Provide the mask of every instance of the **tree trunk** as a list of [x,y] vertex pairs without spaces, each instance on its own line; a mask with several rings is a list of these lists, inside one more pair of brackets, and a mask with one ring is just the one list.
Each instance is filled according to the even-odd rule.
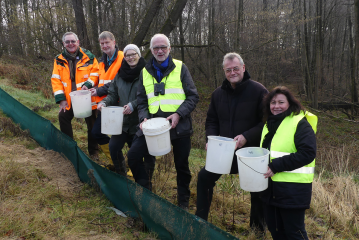
[[81,46],[91,51],[92,51],[91,45],[88,37],[87,30],[84,13],[83,9],[83,5],[82,0],[72,0],[74,12],[75,12],[75,16],[76,22],[77,32],[80,42]]
[[305,67],[305,75],[306,73],[305,82],[305,87],[308,99],[310,102],[312,99],[312,89],[310,69],[310,55],[309,48],[310,50],[309,43],[307,16],[307,13],[306,0],[303,0],[303,4],[304,10],[303,9],[304,17],[304,39]]
[[243,24],[244,15],[243,14],[243,0],[238,0],[237,16],[237,20],[236,37],[236,42],[235,47],[236,51],[240,52],[240,34],[242,30]]
[[351,101],[355,103],[358,102],[358,96],[356,84],[355,75],[355,54],[354,43],[353,38],[354,38],[352,33],[353,27],[350,10],[348,8],[348,17],[349,37],[349,58],[350,72],[351,92]]
[[143,19],[138,31],[135,37],[132,42],[134,44],[138,46],[142,46],[143,45],[142,43],[150,27],[153,20],[157,14],[163,1],[164,0],[153,0],[144,18]]
[[322,35],[322,0],[317,0],[316,9],[317,14],[316,19],[316,48],[316,71],[317,75],[314,81],[314,90],[313,107],[317,109],[318,107],[318,95],[319,83],[321,82],[323,71],[322,67],[323,63],[323,54],[322,49],[323,51],[322,40],[323,36]]
[[187,0],[176,0],[176,2],[169,15],[167,19],[161,29],[160,32],[168,36],[176,26],[175,23],[177,23],[178,20],[182,14],[184,7],[186,6]]
[[99,31],[98,26],[98,21],[97,4],[97,0],[89,0],[89,3],[90,17],[92,37],[92,40],[94,48],[94,52],[93,52],[96,56],[100,56],[101,54],[101,50],[100,46],[98,42]]
[[[187,0],[176,0],[176,1],[167,19],[159,32],[167,36],[169,35],[176,26],[175,24],[178,20],[182,14],[182,12],[187,2]],[[147,51],[144,58],[147,59],[149,59],[150,55],[150,51]]]
[[[358,66],[359,64],[359,0],[354,0],[354,5],[355,23],[355,45],[355,50],[354,55],[353,53],[355,59],[353,60],[355,69],[353,70],[354,76],[354,81],[358,81],[358,79],[356,79],[355,80],[355,75],[358,78],[359,72]],[[355,98],[357,103],[358,100],[357,91],[355,91],[356,95]]]
[[180,38],[180,43],[182,47],[181,48],[181,54],[182,62],[185,62],[184,51],[184,46],[183,48],[184,42],[183,27],[182,18],[182,14],[179,20],[179,24]]

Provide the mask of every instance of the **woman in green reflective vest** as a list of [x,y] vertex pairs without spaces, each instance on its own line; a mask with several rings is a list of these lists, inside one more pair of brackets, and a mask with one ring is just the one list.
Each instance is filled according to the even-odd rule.
[[314,173],[316,150],[316,139],[315,134],[317,127],[317,116],[305,111],[302,105],[286,87],[281,86],[273,89],[263,100],[264,114],[264,119],[265,125],[262,132],[261,143],[261,147],[271,150],[270,161],[268,165],[268,171],[264,174],[265,178],[269,178],[269,182],[268,189],[264,191],[261,197],[265,204],[265,217],[267,226],[274,240],[279,239],[308,239],[304,224],[305,212],[310,206],[312,191],[312,182],[314,177]]

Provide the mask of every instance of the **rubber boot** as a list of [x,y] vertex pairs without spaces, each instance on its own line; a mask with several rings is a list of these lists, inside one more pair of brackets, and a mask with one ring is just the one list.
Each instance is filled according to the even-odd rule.
[[109,144],[107,143],[108,144],[99,145],[102,151],[105,155],[109,161],[104,162],[106,163],[104,164],[109,165],[111,164],[114,165],[111,157],[109,148]]

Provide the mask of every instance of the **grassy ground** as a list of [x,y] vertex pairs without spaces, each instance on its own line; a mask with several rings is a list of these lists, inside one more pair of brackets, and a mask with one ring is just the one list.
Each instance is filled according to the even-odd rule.
[[30,137],[28,133],[23,131],[9,119],[0,114],[1,127],[0,140],[0,230],[0,237],[15,239],[134,239],[155,239],[155,234],[143,232],[143,225],[131,218],[122,218],[106,207],[113,207],[103,194],[95,191],[94,189],[80,181],[71,163],[55,152],[43,149]]
[[[343,120],[343,114],[339,112],[324,113],[310,110],[319,117],[318,131],[317,135],[318,151],[316,162],[316,175],[313,184],[313,194],[311,208],[307,210],[305,222],[310,239],[354,239],[359,238],[359,228],[358,179],[359,164],[358,157],[358,142],[359,136],[358,123]],[[223,175],[217,183],[213,198],[209,221],[241,239],[256,239],[255,233],[249,229],[249,220],[250,202],[249,193],[240,189],[238,175]],[[190,167],[192,173],[190,207],[189,211],[194,214],[195,210],[197,173],[204,166],[206,153],[203,149],[205,143],[204,132],[204,123],[210,94],[213,90],[209,89],[205,84],[197,83],[201,100],[193,114],[194,132],[192,139],[192,148],[190,156]],[[14,87],[10,80],[0,79],[0,86],[23,103],[33,109],[38,110],[39,114],[49,119],[58,127],[57,113],[58,107],[53,104],[53,100],[42,97],[43,93],[32,89],[20,90]],[[157,158],[156,167],[153,179],[153,192],[173,203],[176,204],[176,174],[171,154]],[[74,120],[73,124],[75,132],[75,139],[80,147],[86,152],[86,124],[81,120]],[[265,239],[271,239],[270,234],[266,233]],[[105,156],[101,155],[100,160],[105,161]]]

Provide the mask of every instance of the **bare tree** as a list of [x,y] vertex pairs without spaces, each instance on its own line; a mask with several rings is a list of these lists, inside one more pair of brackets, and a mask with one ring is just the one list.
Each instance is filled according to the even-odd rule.
[[77,33],[78,35],[82,46],[87,49],[91,51],[92,49],[88,36],[87,32],[87,28],[85,18],[83,9],[83,5],[82,0],[72,0],[74,12],[75,12],[76,24],[77,29]]

